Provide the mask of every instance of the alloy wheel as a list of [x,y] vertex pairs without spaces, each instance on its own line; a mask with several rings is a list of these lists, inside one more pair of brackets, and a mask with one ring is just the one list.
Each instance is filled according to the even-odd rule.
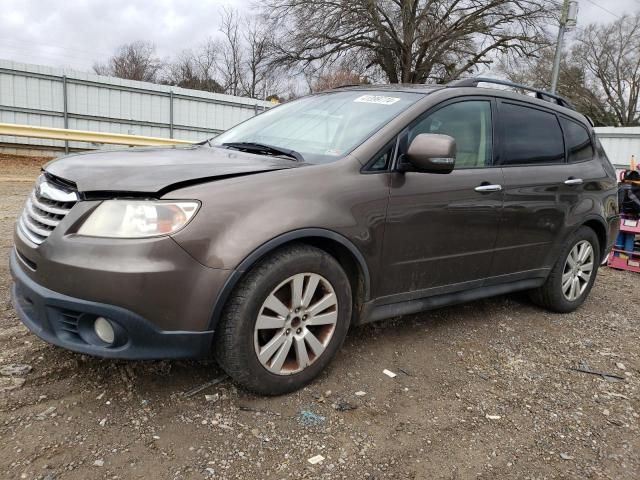
[[256,354],[263,367],[273,374],[282,375],[290,375],[301,371],[316,361],[322,354],[328,345],[335,330],[338,318],[338,301],[333,286],[323,276],[313,273],[299,273],[288,278],[273,289],[261,306],[254,328],[254,345]]
[[587,287],[591,278],[594,268],[594,251],[590,242],[586,240],[582,240],[575,245],[571,250],[568,255],[564,266],[562,278],[562,291],[565,298],[570,301],[576,301],[583,293]]

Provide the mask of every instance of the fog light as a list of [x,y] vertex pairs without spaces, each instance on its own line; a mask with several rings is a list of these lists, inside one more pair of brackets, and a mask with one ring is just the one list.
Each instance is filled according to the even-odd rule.
[[106,319],[102,317],[98,317],[94,323],[94,331],[100,340],[108,344],[113,344],[115,337],[115,332],[111,323]]

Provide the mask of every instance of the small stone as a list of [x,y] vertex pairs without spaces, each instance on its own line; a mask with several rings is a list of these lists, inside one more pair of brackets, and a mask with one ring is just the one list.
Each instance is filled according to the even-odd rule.
[[357,408],[358,407],[354,405],[345,400],[339,399],[336,403],[332,404],[332,406],[335,410],[340,411],[344,411],[353,410]]
[[385,369],[384,368],[383,373],[386,375],[391,378],[395,378],[397,375],[397,374],[389,370]]
[[565,460],[573,460],[574,458],[574,457],[569,455],[565,453],[560,453],[560,457]]
[[37,417],[39,417],[43,418],[50,415],[55,412],[56,408],[57,407],[52,406],[50,407],[49,407],[45,410],[37,415]]
[[608,416],[610,415],[610,411],[608,409],[604,409],[602,412],[603,415]]
[[104,465],[104,460],[102,459],[98,459],[94,461],[93,466],[99,467],[103,467]]
[[19,388],[23,386],[26,382],[25,378],[17,377],[0,377],[0,392],[4,392],[14,390]]
[[31,365],[23,364],[12,364],[0,367],[0,375],[6,376],[10,376],[21,377],[26,376],[32,369]]
[[626,368],[624,364],[620,362],[618,362],[615,364],[618,369],[622,370],[626,370]]
[[308,459],[308,462],[313,465],[317,464],[321,462],[325,459],[322,455],[317,455]]
[[160,440],[160,436],[154,435],[152,438],[155,440]]
[[490,420],[497,420],[501,419],[501,416],[499,415],[492,415],[486,414],[485,417]]
[[366,394],[366,392],[362,391],[359,391],[355,392],[355,395],[358,396],[365,396]]
[[210,395],[205,395],[205,400],[208,402],[215,402],[219,400],[219,395],[217,392],[216,394]]
[[99,424],[102,428],[103,427],[106,425],[107,419],[108,418],[102,418],[104,419],[100,420]]

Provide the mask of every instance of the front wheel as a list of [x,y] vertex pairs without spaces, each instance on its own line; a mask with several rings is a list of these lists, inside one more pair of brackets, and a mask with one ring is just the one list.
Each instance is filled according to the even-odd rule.
[[341,345],[348,330],[351,313],[351,290],[347,276],[334,258],[322,250],[306,245],[294,245],[274,253],[248,272],[233,293],[224,311],[214,342],[215,354],[222,368],[240,385],[254,392],[270,395],[283,394],[300,388],[315,378],[331,360]]
[[593,230],[583,226],[576,231],[566,242],[558,259],[552,269],[545,283],[540,287],[532,291],[530,296],[535,303],[550,310],[562,313],[567,313],[575,310],[584,302],[590,291],[595,280],[600,262],[600,248],[597,236]]

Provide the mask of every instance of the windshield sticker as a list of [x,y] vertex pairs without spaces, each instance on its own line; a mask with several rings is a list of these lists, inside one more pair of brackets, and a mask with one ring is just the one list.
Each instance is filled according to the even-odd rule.
[[374,95],[364,95],[355,99],[354,102],[361,103],[369,103],[385,105],[391,105],[395,103],[401,99],[397,97],[393,97]]
[[328,149],[323,153],[326,155],[334,156],[338,156],[341,155],[341,151],[337,149]]

